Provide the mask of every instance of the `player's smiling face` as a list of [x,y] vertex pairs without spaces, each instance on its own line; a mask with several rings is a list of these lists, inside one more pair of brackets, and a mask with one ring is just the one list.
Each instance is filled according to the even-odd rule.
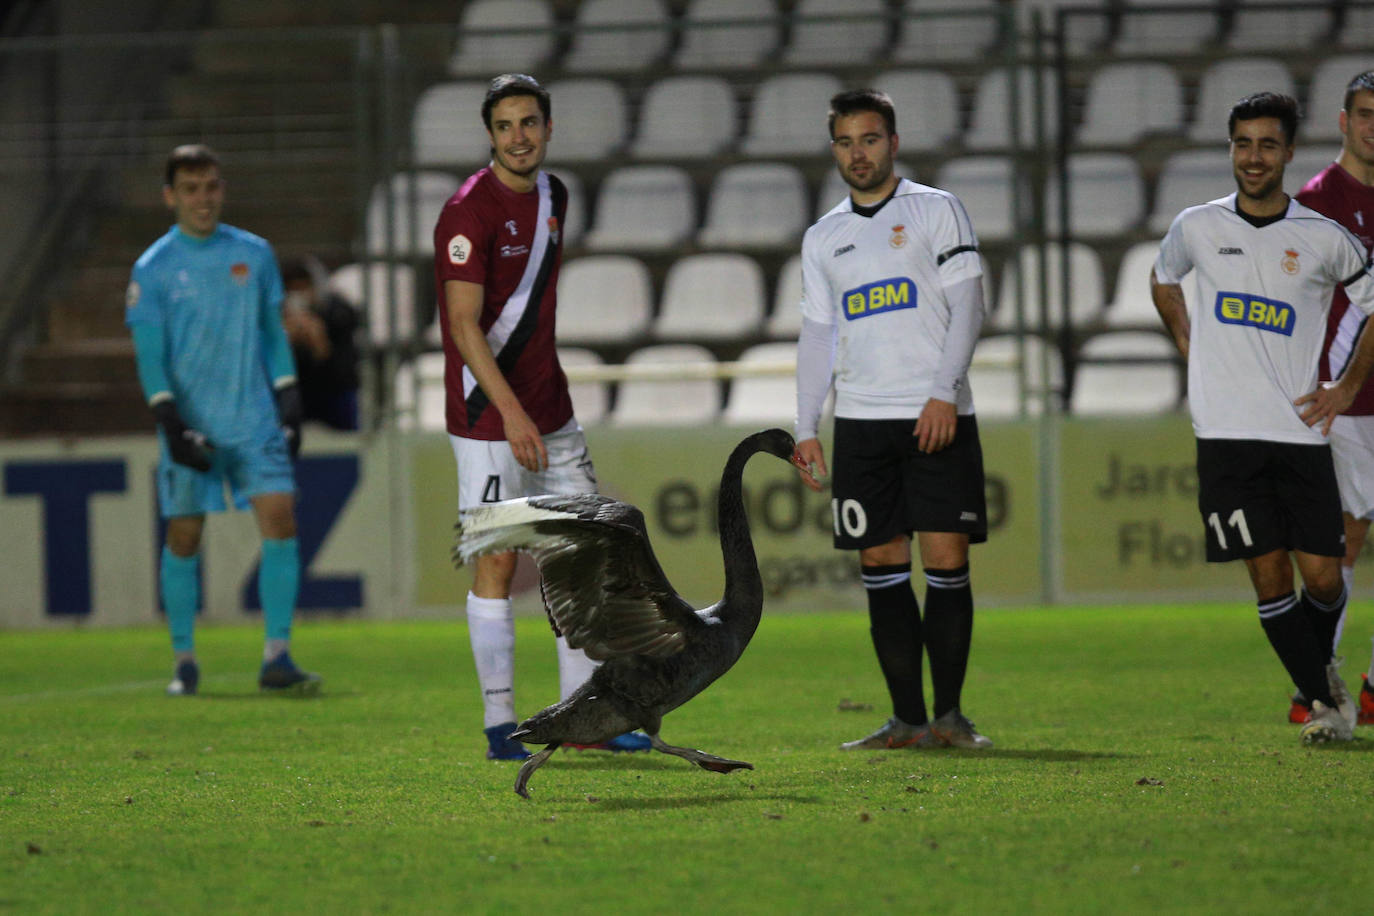
[[861,111],[853,114],[840,116],[835,119],[832,132],[832,153],[842,178],[858,193],[853,196],[861,203],[872,203],[886,196],[895,180],[893,170],[899,140],[895,134],[889,134],[883,116],[876,112]]
[[1344,138],[1344,147],[1354,158],[1367,167],[1374,167],[1374,92],[1360,90],[1353,95],[1348,111],[1344,109],[1339,116],[1339,125]]
[[206,238],[212,234],[218,225],[224,201],[224,183],[216,165],[196,169],[180,168],[175,172],[172,185],[163,187],[164,203],[174,214],[178,225],[185,233],[200,238]]
[[493,151],[493,160],[497,175],[506,185],[519,189],[526,189],[532,184],[535,174],[545,158],[548,142],[552,132],[552,122],[545,120],[536,98],[528,95],[516,95],[501,100],[491,109],[491,126],[488,131]]
[[1286,138],[1280,121],[1272,116],[1237,121],[1230,142],[1234,176],[1241,196],[1256,202],[1273,203],[1283,196],[1282,184],[1284,169],[1293,154],[1293,147]]

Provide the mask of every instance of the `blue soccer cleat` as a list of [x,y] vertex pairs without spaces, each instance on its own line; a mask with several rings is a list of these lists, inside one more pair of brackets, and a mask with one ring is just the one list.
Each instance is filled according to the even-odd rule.
[[323,681],[319,675],[301,670],[290,657],[289,652],[283,652],[270,661],[264,662],[260,670],[259,679],[260,689],[266,692],[304,696],[317,694]]
[[193,661],[187,660],[178,664],[173,679],[166,688],[166,693],[170,696],[183,696],[196,695],[198,686],[199,673],[197,664]]
[[516,729],[516,722],[507,722],[483,729],[488,741],[487,759],[496,760],[523,760],[529,758],[531,754],[522,743],[509,737]]
[[597,744],[571,744],[567,746],[580,750],[605,750],[613,752],[630,752],[649,751],[652,747],[652,741],[645,735],[638,732],[627,732]]

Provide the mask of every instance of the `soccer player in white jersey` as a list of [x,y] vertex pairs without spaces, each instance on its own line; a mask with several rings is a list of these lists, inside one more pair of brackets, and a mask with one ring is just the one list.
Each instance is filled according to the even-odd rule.
[[[802,246],[803,286],[797,377],[796,457],[804,484],[818,492],[827,470],[818,428],[822,406],[832,386],[835,392],[834,473],[831,481],[835,547],[858,551],[876,653],[892,700],[892,717],[872,735],[841,745],[845,749],[991,747],[959,709],[971,640],[973,609],[968,560],[969,544],[987,540],[982,453],[966,374],[984,316],[978,243],[965,209],[953,194],[896,177],[893,168],[899,142],[891,99],[875,90],[854,90],[832,97],[829,118],[832,154],[850,194],[806,231]],[[911,582],[911,535],[915,531],[927,583],[924,621]],[[922,685],[922,652],[928,654],[934,692],[933,717],[928,719]]]
[[[1183,211],[1169,228],[1151,276],[1155,305],[1188,364],[1189,403],[1197,442],[1199,497],[1209,562],[1243,559],[1253,583],[1263,630],[1297,688],[1312,701],[1312,715],[1299,731],[1304,744],[1352,739],[1356,707],[1330,658],[1326,633],[1341,613],[1347,597],[1340,570],[1344,537],[1340,498],[1327,437],[1336,416],[1349,406],[1374,365],[1374,335],[1362,333],[1339,380],[1320,385],[1317,369],[1334,288],[1343,283],[1352,304],[1366,314],[1374,312],[1374,286],[1363,245],[1342,226],[1289,198],[1282,189],[1284,166],[1292,159],[1298,116],[1293,98],[1264,91],[1236,102],[1227,121],[1236,193]],[[1180,281],[1195,270],[1197,296],[1187,302]],[[1294,561],[1303,582],[1302,595],[1294,594]]]

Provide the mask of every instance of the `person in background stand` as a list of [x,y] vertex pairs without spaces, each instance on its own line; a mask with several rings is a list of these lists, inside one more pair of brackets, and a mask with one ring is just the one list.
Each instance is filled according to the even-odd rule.
[[285,293],[282,318],[294,355],[306,421],[315,420],[337,430],[358,430],[359,353],[355,338],[358,326],[358,313],[347,301],[323,288],[323,267],[302,259],[284,262],[282,276]]

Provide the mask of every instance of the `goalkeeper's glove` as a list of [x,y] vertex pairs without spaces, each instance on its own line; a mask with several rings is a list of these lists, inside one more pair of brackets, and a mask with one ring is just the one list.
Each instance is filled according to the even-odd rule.
[[295,381],[276,389],[275,396],[279,418],[288,447],[290,455],[293,460],[297,457],[301,447],[303,414],[303,404],[299,386]]
[[172,399],[165,399],[152,406],[153,415],[165,434],[170,455],[173,461],[201,472],[211,469],[211,454],[213,447],[203,433],[186,425]]

